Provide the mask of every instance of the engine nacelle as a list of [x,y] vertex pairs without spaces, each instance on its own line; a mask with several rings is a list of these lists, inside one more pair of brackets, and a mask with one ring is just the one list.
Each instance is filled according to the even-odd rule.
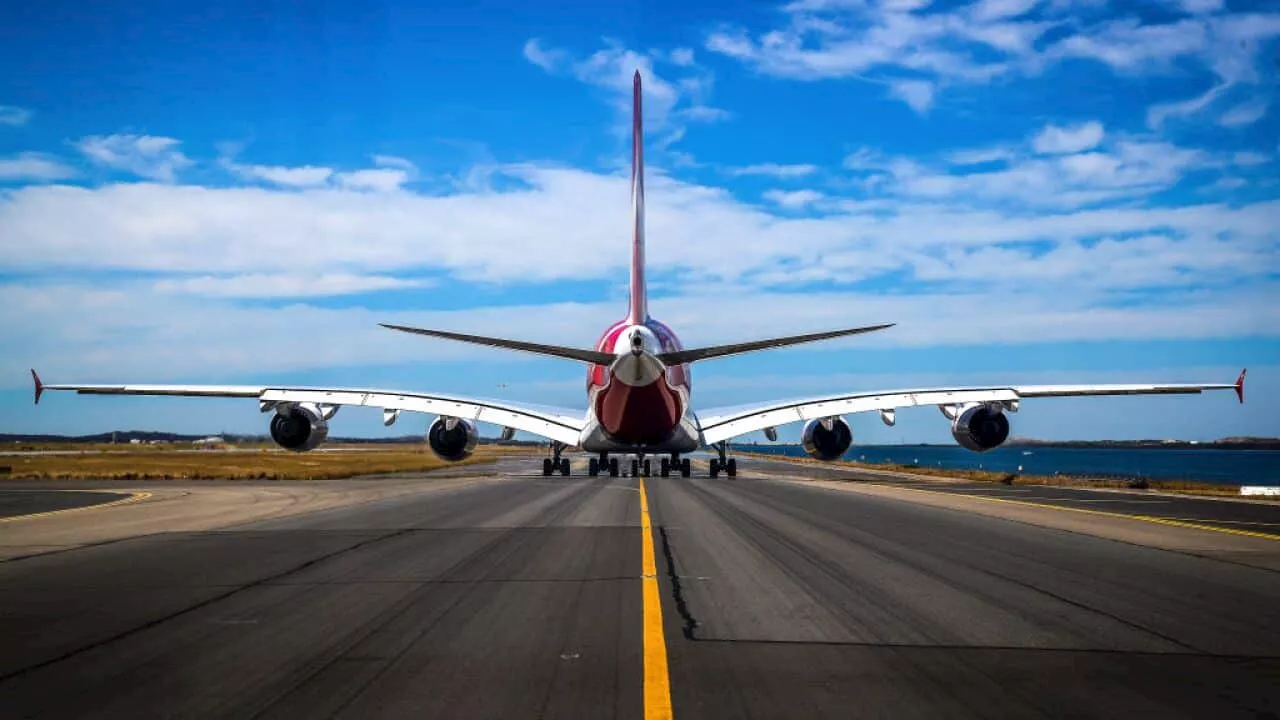
[[441,459],[454,462],[463,460],[472,455],[479,439],[479,433],[475,424],[468,419],[439,417],[430,426],[427,433],[427,441],[430,448]]
[[276,407],[276,413],[270,424],[270,436],[281,447],[289,450],[301,452],[314,449],[327,439],[328,426],[324,411],[315,404],[305,403],[301,404],[283,404]]
[[850,427],[842,417],[809,420],[802,432],[802,446],[809,456],[826,461],[834,460],[843,456],[852,444],[852,435]]
[[980,404],[961,407],[952,422],[952,433],[954,438],[962,447],[977,452],[983,452],[997,447],[1007,441],[1010,431],[1010,424],[1007,416],[999,404]]

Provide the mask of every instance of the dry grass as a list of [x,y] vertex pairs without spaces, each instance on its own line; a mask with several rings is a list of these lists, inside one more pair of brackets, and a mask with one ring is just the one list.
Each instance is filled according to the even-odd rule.
[[1175,480],[1130,480],[1110,478],[1094,478],[1071,476],[1047,476],[972,470],[935,468],[896,464],[877,464],[848,461],[825,462],[806,457],[800,458],[761,453],[737,453],[763,459],[782,460],[804,464],[834,465],[864,469],[887,471],[913,475],[1006,484],[1125,489],[1147,489],[1155,491],[1203,496],[1236,497],[1240,496],[1240,486]]
[[[129,480],[180,479],[234,479],[303,480],[344,478],[362,475],[408,472],[424,472],[441,468],[489,461],[502,454],[536,452],[536,448],[482,445],[472,457],[460,463],[449,463],[438,458],[424,446],[399,445],[357,445],[358,451],[297,453],[264,447],[245,451],[224,451],[174,452],[177,448],[159,449],[153,445],[147,450],[60,455],[11,456],[0,458],[0,464],[11,469],[5,476],[16,479],[106,479]],[[82,449],[86,446],[65,447],[61,449]]]

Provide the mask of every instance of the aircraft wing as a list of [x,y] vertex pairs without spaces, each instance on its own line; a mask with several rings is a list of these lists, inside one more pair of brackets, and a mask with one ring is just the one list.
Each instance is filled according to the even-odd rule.
[[703,442],[709,445],[754,431],[795,422],[860,412],[877,411],[889,412],[897,408],[932,405],[941,407],[971,403],[1000,402],[1015,402],[1027,398],[1119,395],[1176,394],[1196,394],[1206,390],[1234,389],[1243,403],[1244,370],[1234,384],[1176,384],[1040,385],[970,388],[898,390],[850,393],[810,399],[782,401],[749,406],[716,408],[698,413]]
[[384,423],[389,425],[401,410],[469,419],[514,428],[571,445],[577,445],[585,420],[585,413],[569,409],[516,403],[500,400],[458,397],[429,393],[368,389],[344,389],[231,385],[44,385],[33,369],[36,403],[45,391],[74,391],[80,394],[255,398],[259,400],[260,409],[267,410],[279,403],[313,403],[324,406],[362,406],[384,409]]

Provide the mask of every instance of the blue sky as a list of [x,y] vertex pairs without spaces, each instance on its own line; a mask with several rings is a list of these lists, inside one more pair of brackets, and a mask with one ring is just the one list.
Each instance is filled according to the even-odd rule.
[[[1040,438],[1280,436],[1280,171],[1280,108],[1276,108],[1280,14],[1262,4],[1192,0],[1111,4],[1097,0],[985,0],[978,2],[800,0],[790,3],[622,3],[590,8],[497,2],[440,10],[384,2],[176,7],[171,3],[42,3],[5,9],[6,26],[23,28],[0,48],[0,251],[0,431],[85,433],[120,428],[261,432],[267,425],[250,402],[54,396],[30,406],[29,365],[51,382],[286,383],[435,390],[582,407],[584,372],[576,365],[390,333],[375,323],[396,322],[586,346],[624,312],[627,256],[627,103],[633,69],[645,75],[651,310],[692,345],[889,321],[899,325],[875,336],[700,364],[693,373],[697,408],[857,389],[1042,382],[1229,382],[1248,364],[1250,402],[1240,408],[1230,395],[1042,401],[1025,404],[1013,432]],[[948,441],[947,423],[935,410],[912,410],[890,429],[869,417],[852,419],[857,442]],[[378,412],[347,410],[335,422],[337,435],[384,435]],[[428,418],[406,418],[396,432],[421,432]]]

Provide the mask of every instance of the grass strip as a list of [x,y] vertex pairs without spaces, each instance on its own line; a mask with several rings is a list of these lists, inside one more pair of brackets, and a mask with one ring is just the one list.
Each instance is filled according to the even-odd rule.
[[299,453],[267,448],[176,452],[173,448],[115,452],[107,451],[76,454],[8,456],[2,462],[11,469],[0,476],[15,479],[52,480],[96,479],[129,480],[217,479],[244,480],[317,480],[392,473],[425,472],[446,467],[488,462],[502,455],[536,452],[534,448],[481,445],[472,457],[460,462],[447,462],[438,458],[426,447],[399,445],[375,446],[362,445],[352,451]]

